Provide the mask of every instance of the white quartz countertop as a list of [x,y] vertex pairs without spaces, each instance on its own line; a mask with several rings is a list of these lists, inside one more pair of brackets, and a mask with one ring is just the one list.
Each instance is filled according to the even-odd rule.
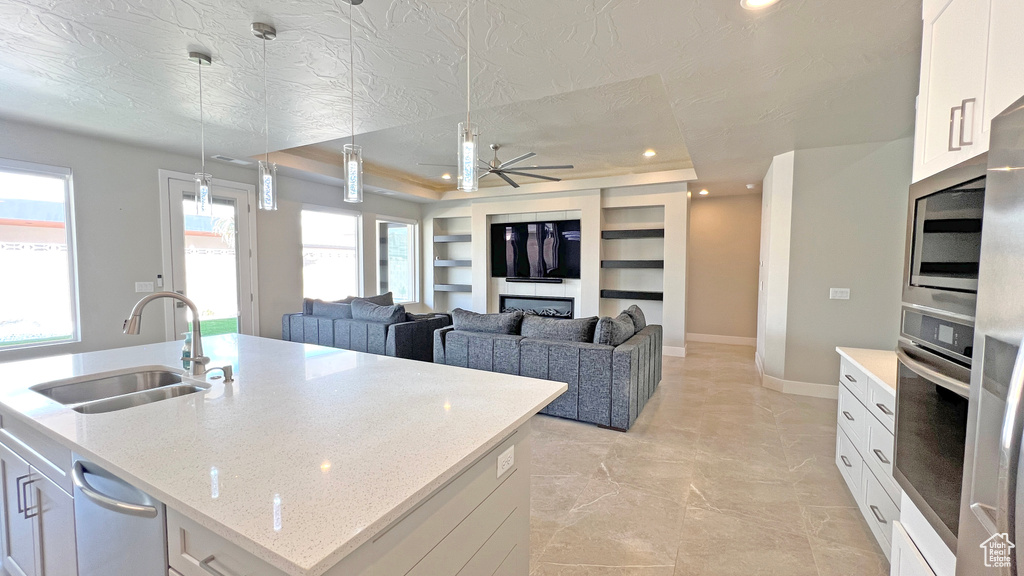
[[0,403],[44,433],[288,574],[306,576],[320,575],[408,511],[515,430],[566,389],[566,384],[241,335],[204,337],[204,351],[212,360],[209,366],[234,365],[235,381],[230,385],[214,379],[210,390],[115,412],[81,415],[27,388],[35,384],[143,365],[180,366],[181,341],[0,364]]
[[898,362],[894,350],[881,350],[841,347],[837,347],[836,351],[874,379],[886,385],[895,393],[898,382]]

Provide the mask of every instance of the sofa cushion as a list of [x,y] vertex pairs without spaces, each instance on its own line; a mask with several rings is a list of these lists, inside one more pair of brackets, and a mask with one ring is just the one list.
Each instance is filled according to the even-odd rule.
[[636,304],[632,305],[624,311],[630,317],[633,322],[635,331],[638,332],[647,327],[647,323],[643,312]]
[[383,306],[373,303],[366,299],[354,299],[351,304],[352,315],[353,319],[379,323],[392,324],[405,321],[406,315],[404,306],[400,305]]
[[493,314],[481,314],[457,308],[452,313],[453,324],[456,330],[471,332],[502,334],[518,334],[523,318],[523,313],[519,311]]
[[319,316],[335,319],[349,319],[353,318],[350,304],[344,303],[327,302],[319,300],[313,300],[310,315]]
[[592,317],[573,319],[565,319],[539,316],[535,315],[527,315],[522,319],[521,335],[527,338],[579,342],[593,342],[594,334],[598,318]]
[[594,343],[614,346],[618,346],[633,336],[635,329],[633,322],[629,315],[624,312],[614,318],[608,317],[603,317],[598,320],[595,330],[594,339]]

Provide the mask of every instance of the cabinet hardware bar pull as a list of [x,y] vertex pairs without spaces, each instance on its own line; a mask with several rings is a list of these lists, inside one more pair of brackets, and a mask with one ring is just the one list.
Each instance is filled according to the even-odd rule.
[[881,403],[876,403],[876,405],[884,415],[891,416],[895,414],[885,405]]
[[847,411],[843,411],[843,415],[850,421],[854,421],[855,420],[853,416]]
[[20,490],[21,494],[20,495],[24,503],[24,509],[21,511],[24,519],[29,519],[34,517],[39,514],[35,512],[30,513],[34,507],[29,505],[29,496],[30,492],[25,489],[30,486],[38,480],[31,479],[22,483]]
[[857,381],[853,376],[849,374],[845,374],[845,376],[848,381],[856,383]]
[[885,524],[888,522],[881,513],[879,509],[876,505],[870,505],[869,507],[875,517],[880,523]]
[[205,571],[216,576],[227,576],[222,572],[209,565],[215,559],[215,555],[211,555],[199,562],[199,566]]
[[[968,99],[964,99],[959,107],[961,116],[959,142],[960,146],[970,146],[974,144],[973,139],[973,128],[974,124],[973,120],[974,104],[977,99],[972,98]],[[969,141],[965,140],[965,125],[967,106],[968,103],[972,104],[972,121],[971,140]]]
[[849,460],[845,455],[841,455],[840,457],[844,464],[844,465],[848,467],[852,467],[852,465]]
[[159,513],[157,508],[153,506],[130,503],[112,498],[98,491],[90,485],[85,477],[85,470],[81,460],[75,462],[72,471],[73,484],[81,491],[82,495],[102,507],[119,513],[147,518],[156,518]]
[[22,489],[21,484],[25,479],[30,477],[32,473],[28,473],[30,474],[23,475],[16,478],[17,505],[19,513],[24,513],[24,506],[22,500],[23,493]]
[[885,464],[890,464],[890,462],[882,452],[878,449],[873,449],[873,451],[880,461]]
[[[956,115],[958,110],[962,112],[962,106],[955,106],[951,108],[949,128],[948,151],[952,152],[962,150],[959,146],[954,146],[954,138]],[[962,129],[962,119],[961,121],[961,131]]]

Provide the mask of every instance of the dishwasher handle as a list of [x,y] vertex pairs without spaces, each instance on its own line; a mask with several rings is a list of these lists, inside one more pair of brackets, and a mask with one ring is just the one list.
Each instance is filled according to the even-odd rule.
[[156,518],[159,513],[157,507],[126,502],[108,496],[98,491],[89,484],[85,477],[85,471],[82,461],[75,461],[72,471],[72,479],[75,487],[79,489],[83,495],[96,504],[109,510],[128,515],[146,518]]

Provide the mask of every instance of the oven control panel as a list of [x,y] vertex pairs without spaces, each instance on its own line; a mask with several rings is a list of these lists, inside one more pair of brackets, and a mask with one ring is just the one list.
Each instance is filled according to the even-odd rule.
[[918,343],[964,360],[970,362],[973,351],[974,329],[972,325],[915,309],[909,308],[903,308],[902,334]]

